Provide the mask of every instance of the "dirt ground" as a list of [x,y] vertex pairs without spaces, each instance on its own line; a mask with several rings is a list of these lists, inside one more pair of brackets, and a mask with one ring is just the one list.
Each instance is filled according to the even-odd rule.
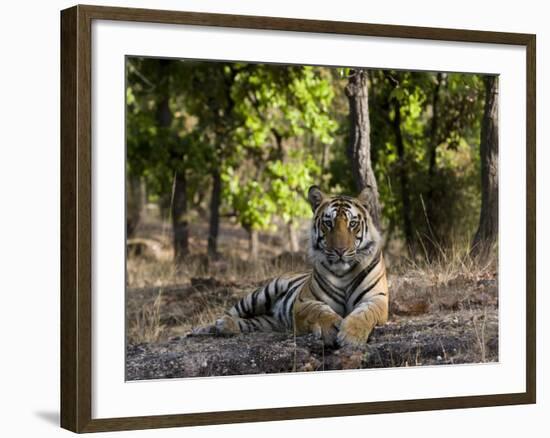
[[[262,238],[265,249],[261,260],[251,261],[246,259],[246,242],[238,230],[228,230],[224,235],[229,236],[220,246],[223,257],[211,261],[199,254],[191,256],[183,267],[175,268],[169,255],[169,236],[163,240],[154,226],[142,233],[144,240],[154,238],[139,255],[129,255],[127,267],[129,282],[126,295],[127,335],[126,376],[128,380],[312,371],[385,367],[393,367],[491,362],[498,361],[498,279],[494,264],[479,268],[457,257],[432,265],[389,266],[390,320],[386,325],[376,328],[364,349],[328,349],[311,336],[294,337],[292,333],[255,333],[229,337],[199,336],[189,335],[194,327],[212,322],[240,298],[268,279],[284,272],[308,269],[305,254],[291,254],[283,250],[268,252],[275,246],[269,235]],[[201,241],[193,241],[191,245],[201,248]]]
[[[435,323],[433,317],[413,317],[404,321],[399,318],[375,329],[366,348],[361,350],[344,348],[336,350],[325,349],[322,343],[311,335],[293,338],[292,334],[278,333],[256,333],[225,337],[195,336],[173,337],[168,342],[132,344],[127,347],[127,380],[136,380],[187,377],[197,377],[292,372],[430,365],[445,365],[477,362],[480,347],[484,349],[485,361],[498,361],[498,335],[496,314],[473,312],[472,316],[447,315]],[[479,343],[474,326],[480,318],[484,318],[486,342],[484,348]]]

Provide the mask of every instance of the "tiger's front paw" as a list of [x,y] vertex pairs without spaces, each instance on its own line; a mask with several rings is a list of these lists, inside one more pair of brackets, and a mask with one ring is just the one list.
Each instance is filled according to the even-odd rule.
[[363,314],[360,314],[354,315],[350,315],[344,319],[340,327],[337,337],[338,344],[343,347],[345,346],[360,347],[365,347],[370,333],[372,332],[373,326],[368,323]]
[[226,315],[221,318],[215,321],[215,323],[210,325],[199,327],[193,330],[192,335],[213,335],[224,336],[237,334],[241,332],[238,324],[236,320],[230,316]]
[[327,346],[335,346],[339,329],[342,322],[342,318],[338,315],[334,313],[328,313],[324,314],[311,324],[308,331],[314,334],[318,339],[322,339],[324,344]]

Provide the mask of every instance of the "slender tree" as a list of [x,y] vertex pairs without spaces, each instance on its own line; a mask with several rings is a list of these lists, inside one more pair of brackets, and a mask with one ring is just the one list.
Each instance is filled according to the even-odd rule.
[[486,259],[498,238],[498,80],[496,76],[486,76],[484,80],[485,90],[485,104],[480,137],[481,179],[481,210],[478,229],[472,242],[472,254]]
[[[401,201],[401,219],[403,226],[403,230],[408,250],[414,252],[414,236],[413,229],[412,208],[410,196],[410,186],[405,153],[405,143],[403,133],[402,106],[406,104],[409,97],[408,91],[402,87],[403,77],[398,73],[390,74],[390,72],[384,72],[385,79],[391,86],[391,91],[387,96],[387,119],[391,127],[397,156],[396,169],[400,187]],[[390,109],[393,109],[393,119],[391,115]]]
[[138,176],[127,173],[126,178],[126,191],[127,195],[126,208],[126,237],[131,238],[134,234],[135,230],[139,223],[141,218],[144,205],[144,200],[143,185]]
[[214,168],[212,171],[212,188],[210,202],[210,215],[209,224],[208,247],[208,255],[212,257],[217,256],[217,243],[219,231],[221,198],[222,182],[219,168]]
[[189,252],[189,231],[188,222],[186,218],[187,212],[186,182],[184,172],[180,171],[176,171],[174,178],[173,195],[171,207],[171,212],[173,232],[173,236],[174,256],[176,263],[180,263]]
[[[175,151],[175,147],[169,148],[170,153],[171,163],[174,168],[174,176],[173,189],[171,204],[171,213],[173,232],[174,259],[176,263],[181,263],[182,259],[189,253],[189,246],[188,241],[189,237],[187,215],[187,207],[186,184],[185,174],[182,163],[183,157]],[[171,60],[161,59],[158,62],[158,69],[159,85],[156,115],[159,128],[162,134],[162,139],[169,145],[177,143],[178,139],[172,129],[173,114],[170,108],[170,98],[172,93],[171,84]]]
[[401,104],[398,98],[393,98],[394,114],[392,124],[394,132],[396,146],[398,158],[398,172],[400,184],[402,204],[402,211],[403,229],[408,247],[410,251],[413,251],[414,243],[414,239],[411,212],[411,206],[409,188],[409,180],[406,168],[405,147],[401,125],[402,125],[401,116]]
[[370,129],[368,97],[368,78],[366,70],[356,69],[352,69],[349,74],[348,82],[345,90],[349,105],[350,127],[348,149],[348,155],[351,165],[353,176],[357,191],[360,192],[365,188],[369,189],[369,195],[367,199],[369,211],[376,226],[380,229],[380,216],[381,212],[377,185],[371,162]]
[[[432,116],[429,126],[429,132],[427,132],[429,142],[428,189],[426,202],[427,206],[427,212],[428,220],[432,221],[435,216],[434,210],[436,206],[434,201],[435,196],[436,184],[435,178],[437,171],[437,150],[440,143],[438,130],[439,126],[440,100],[440,91],[443,80],[443,74],[439,71],[435,77],[435,84],[433,88],[431,107]],[[434,238],[437,240],[437,236],[431,236]],[[434,233],[433,227],[431,232]]]
[[187,110],[198,119],[197,130],[204,132],[203,141],[208,142],[204,149],[209,151],[209,155],[202,170],[208,172],[210,176],[211,184],[209,227],[207,243],[207,251],[209,256],[213,257],[218,255],[218,242],[223,183],[222,178],[223,170],[233,158],[238,145],[233,141],[234,129],[241,121],[234,117],[235,102],[232,91],[238,70],[235,64],[188,62],[183,64],[189,68],[189,79],[186,84]]

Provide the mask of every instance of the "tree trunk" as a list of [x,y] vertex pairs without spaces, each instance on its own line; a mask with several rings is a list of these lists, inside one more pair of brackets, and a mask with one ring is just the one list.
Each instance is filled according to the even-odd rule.
[[443,75],[440,71],[436,77],[436,83],[433,91],[432,102],[432,116],[429,135],[430,139],[428,178],[428,190],[426,200],[426,206],[427,226],[431,237],[426,246],[429,252],[430,258],[436,251],[437,245],[440,241],[438,234],[438,218],[436,214],[436,201],[435,197],[436,183],[435,179],[437,171],[437,149],[439,145],[438,127],[439,123],[439,110],[440,90],[443,79]]
[[158,87],[158,94],[159,100],[156,111],[156,117],[160,128],[168,129],[171,125],[173,117],[169,106],[170,92],[170,76],[169,72],[170,66],[170,61],[165,59],[158,60],[158,77],[161,79]]
[[326,175],[328,172],[328,167],[327,163],[329,154],[329,147],[328,143],[323,143],[322,148],[321,169],[321,175]]
[[210,220],[209,225],[208,248],[208,255],[212,257],[217,256],[217,242],[219,231],[219,223],[220,217],[219,212],[221,200],[221,176],[219,171],[216,167],[212,174],[213,180],[210,207]]
[[127,175],[126,180],[126,189],[127,193],[126,208],[126,237],[131,238],[134,234],[136,228],[140,221],[144,204],[143,201],[143,188],[139,177],[131,175]]
[[289,236],[289,248],[290,252],[294,253],[299,251],[299,246],[298,237],[294,222],[292,221],[291,221],[287,223],[287,227]]
[[498,238],[498,81],[496,76],[486,76],[484,80],[485,86],[485,105],[481,129],[480,144],[481,172],[481,209],[478,229],[473,239],[471,251],[472,255],[485,258],[489,255]]
[[[429,181],[429,189],[427,199],[427,204],[428,212],[433,211],[434,183],[435,185],[434,179],[437,167],[437,148],[439,143],[438,138],[437,131],[439,120],[439,97],[442,80],[442,73],[438,73],[436,79],[436,84],[434,88],[432,100],[432,116],[430,128],[430,142],[429,165],[428,171]],[[432,215],[428,214],[429,219],[431,219]]]
[[247,229],[249,236],[249,260],[251,261],[255,261],[258,259],[259,251],[259,238],[258,231],[255,229],[251,228],[247,228]]
[[368,104],[368,93],[367,72],[363,70],[352,70],[349,77],[348,83],[345,89],[349,104],[350,116],[350,135],[348,147],[348,156],[350,160],[354,181],[359,192],[368,187],[368,208],[376,227],[380,229],[380,207],[378,189],[371,162],[369,109]]
[[146,183],[145,178],[141,177],[140,180],[140,189],[141,199],[142,211],[147,207],[148,199],[148,188]]
[[408,249],[414,254],[414,238],[412,226],[410,197],[409,196],[408,178],[405,166],[405,157],[404,142],[401,129],[401,112],[400,114],[401,105],[398,99],[394,99],[394,110],[393,127],[397,150],[398,158],[398,171],[401,189],[402,207],[402,213],[404,232]]
[[185,174],[178,172],[174,176],[173,193],[173,197],[171,207],[171,212],[173,231],[174,261],[179,264],[189,253],[189,233],[187,217],[186,181]]
[[[171,213],[173,232],[174,262],[179,264],[189,252],[189,235],[187,217],[187,205],[186,180],[184,172],[178,169],[181,163],[177,162],[183,158],[174,155],[171,159],[175,172],[171,205]],[[173,116],[169,104],[170,95],[169,74],[170,60],[159,60],[159,76],[161,80],[158,90],[159,98],[156,115],[157,121],[160,129],[165,131],[165,138],[167,139],[174,135],[170,132]]]

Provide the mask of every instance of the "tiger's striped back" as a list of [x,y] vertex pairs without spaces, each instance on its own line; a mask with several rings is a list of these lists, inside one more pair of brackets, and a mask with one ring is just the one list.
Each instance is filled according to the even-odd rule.
[[[245,319],[239,323],[242,327],[241,331],[253,331],[258,328],[259,323],[264,329],[271,330],[282,331],[293,327],[293,318],[292,313],[293,307],[296,297],[300,292],[305,283],[310,279],[311,273],[308,272],[299,273],[281,276],[273,279],[263,286],[238,301],[228,312],[229,316]],[[263,317],[258,319],[253,317]]]

